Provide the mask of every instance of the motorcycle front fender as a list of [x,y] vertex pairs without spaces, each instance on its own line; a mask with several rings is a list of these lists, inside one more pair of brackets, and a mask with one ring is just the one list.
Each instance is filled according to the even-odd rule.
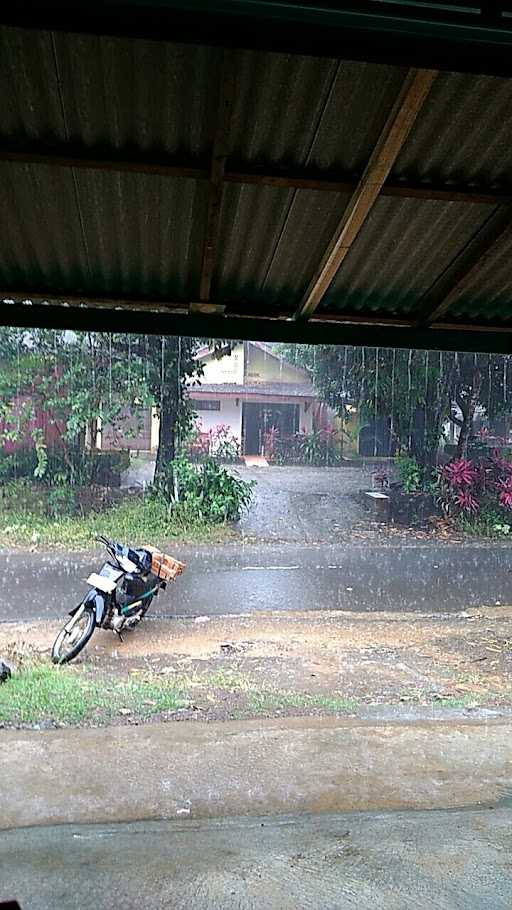
[[74,616],[83,606],[86,607],[93,608],[95,612],[96,623],[98,626],[102,623],[107,607],[105,595],[96,589],[91,589],[86,596],[83,602],[69,612],[69,615]]

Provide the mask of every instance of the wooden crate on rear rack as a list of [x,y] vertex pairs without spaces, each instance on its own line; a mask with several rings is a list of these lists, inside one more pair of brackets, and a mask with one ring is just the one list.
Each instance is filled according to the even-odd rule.
[[152,558],[151,572],[159,578],[166,581],[174,581],[184,570],[186,566],[185,564],[151,546],[144,546],[144,549],[150,553]]

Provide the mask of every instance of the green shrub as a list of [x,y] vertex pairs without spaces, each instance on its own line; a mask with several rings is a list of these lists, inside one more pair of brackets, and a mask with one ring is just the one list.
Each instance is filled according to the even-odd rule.
[[74,515],[78,512],[78,507],[75,489],[66,484],[53,486],[48,490],[46,511],[48,516],[53,519]]
[[399,475],[399,479],[405,493],[413,493],[420,492],[422,488],[422,471],[415,458],[407,456],[402,456],[397,459]]
[[24,447],[12,454],[7,454],[0,449],[0,484],[20,478],[31,478],[38,477],[48,485],[61,485],[65,482],[76,486],[92,484],[107,485],[115,485],[121,473],[130,467],[130,452],[126,450],[98,452],[86,451],[79,449],[66,452],[59,448],[47,449],[43,445],[32,447]]
[[0,483],[4,483],[18,478],[27,477],[33,477],[37,466],[38,460],[35,448],[31,447],[24,447],[11,454],[7,454],[4,450],[0,449]]
[[170,468],[169,477],[166,484],[166,489],[174,511],[184,513],[191,519],[197,519],[214,524],[238,520],[243,510],[249,507],[255,482],[245,482],[235,474],[218,465],[213,459],[207,459],[204,463],[194,466],[184,456],[175,459]]

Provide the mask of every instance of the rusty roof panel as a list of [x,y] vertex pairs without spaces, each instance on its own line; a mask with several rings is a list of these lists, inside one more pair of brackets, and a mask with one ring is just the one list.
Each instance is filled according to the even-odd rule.
[[394,67],[282,55],[245,52],[236,56],[237,81],[231,141],[233,158],[257,165],[269,164],[287,166],[312,165],[326,170],[335,168],[345,173],[354,173],[363,169],[403,80],[405,71]]
[[325,299],[323,309],[346,310],[381,310],[388,314],[402,314],[412,312],[420,299],[483,223],[489,213],[487,207],[457,203],[449,203],[434,201],[381,198],[377,202],[356,242],[347,257]]
[[214,295],[218,296],[224,288],[224,296],[234,302],[257,302],[283,310],[296,306],[343,212],[348,197],[341,194],[287,190],[277,188],[229,185],[225,190],[222,210],[219,266],[215,276]]
[[452,73],[439,73],[405,146],[397,161],[393,172],[394,176],[489,187],[506,185],[512,187],[512,79]]

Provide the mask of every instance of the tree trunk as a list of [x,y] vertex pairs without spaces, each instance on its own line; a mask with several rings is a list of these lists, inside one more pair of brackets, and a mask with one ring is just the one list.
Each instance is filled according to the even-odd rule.
[[433,387],[427,396],[426,423],[427,450],[425,456],[425,467],[431,474],[435,471],[437,464],[437,459],[443,424],[446,418],[450,414],[453,377],[455,372],[455,358],[451,358],[446,376],[443,370],[443,356],[440,352],[437,379],[429,380],[429,386]]
[[181,393],[180,378],[177,374],[176,338],[166,338],[161,354],[162,361],[161,366],[162,378],[160,392],[160,415],[158,448],[156,461],[154,483],[165,489],[169,486],[170,476],[170,467],[176,456],[176,429],[180,411]]
[[482,382],[482,375],[479,369],[475,369],[471,391],[466,402],[458,397],[457,402],[463,414],[463,418],[457,446],[457,457],[467,457],[468,444],[471,436],[476,408],[479,401]]
[[177,413],[175,397],[168,394],[163,396],[160,408],[159,436],[155,472],[155,484],[161,483],[164,479],[168,477],[170,464],[174,461],[176,453],[176,427]]

